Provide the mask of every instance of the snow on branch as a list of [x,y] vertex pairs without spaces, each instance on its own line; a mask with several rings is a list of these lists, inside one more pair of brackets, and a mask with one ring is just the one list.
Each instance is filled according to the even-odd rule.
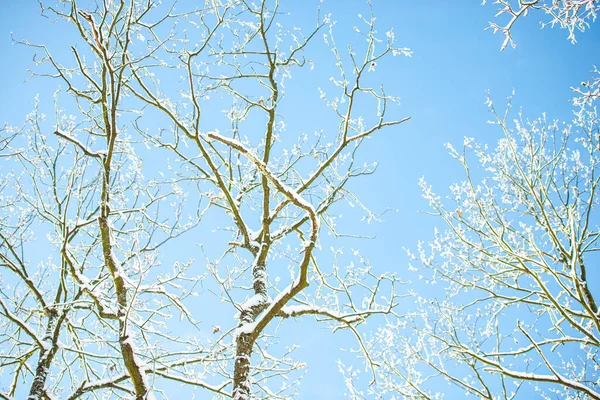
[[216,140],[233,148],[240,152],[256,165],[263,175],[267,177],[279,191],[283,193],[293,204],[306,211],[312,221],[312,228],[311,241],[315,241],[319,226],[318,217],[314,207],[293,189],[284,184],[276,175],[272,173],[266,165],[240,142],[234,139],[228,138],[219,134],[218,132],[208,132],[207,136],[211,139]]
[[90,149],[77,139],[71,136],[56,130],[54,133],[58,136],[64,139],[73,144],[87,155],[102,160],[106,153],[100,152],[95,152]]

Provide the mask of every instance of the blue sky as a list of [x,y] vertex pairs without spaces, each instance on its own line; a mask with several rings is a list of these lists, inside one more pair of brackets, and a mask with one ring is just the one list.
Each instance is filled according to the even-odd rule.
[[[429,240],[437,221],[419,212],[428,210],[417,183],[423,175],[440,193],[444,193],[450,184],[461,179],[459,166],[446,154],[445,141],[461,146],[463,136],[475,137],[478,141],[494,143],[502,133],[486,123],[490,115],[484,103],[487,89],[500,109],[514,88],[516,95],[513,102],[515,108],[522,106],[525,115],[533,119],[546,111],[550,119],[571,120],[572,112],[569,101],[572,95],[569,88],[588,78],[600,48],[600,30],[593,26],[587,33],[578,35],[578,45],[570,44],[565,31],[547,28],[541,30],[536,16],[532,15],[515,26],[514,35],[518,48],[499,51],[503,37],[484,30],[496,12],[495,5],[481,6],[479,1],[444,1],[374,0],[373,4],[380,32],[393,28],[399,45],[411,48],[414,52],[411,58],[398,57],[376,66],[374,77],[385,84],[386,92],[401,97],[401,105],[395,112],[400,116],[411,116],[410,122],[380,132],[364,146],[362,156],[365,161],[377,161],[379,165],[376,175],[355,182],[352,186],[363,202],[376,211],[392,208],[398,211],[386,213],[384,222],[367,225],[344,220],[349,230],[364,232],[377,238],[355,244],[379,271],[394,271],[409,279],[407,260],[401,247],[415,248],[418,240]],[[51,99],[58,82],[37,78],[30,80],[27,69],[35,68],[32,49],[12,43],[11,37],[46,44],[59,55],[68,56],[69,30],[40,17],[37,1],[4,0],[0,17],[0,52],[3,56],[0,78],[0,123],[19,125],[32,108],[34,96],[39,93],[43,109],[52,110]],[[331,339],[325,329],[310,321],[290,321],[280,332],[286,343],[305,346],[298,354],[309,363],[300,398],[342,398],[343,383],[337,371],[336,360],[345,356],[337,351],[338,346],[352,347],[351,336],[342,334]],[[357,13],[367,13],[363,1],[326,0],[321,7],[337,21],[336,39],[340,47],[357,40],[351,25],[358,24]],[[316,47],[307,51],[316,64],[311,80],[327,82],[326,68],[319,65],[333,62],[321,45]],[[315,2],[306,1],[294,10],[300,21],[313,19]],[[318,97],[317,83],[312,87],[306,87],[303,93],[288,102],[300,105]],[[319,127],[319,121],[305,121],[307,130]],[[212,316],[202,319],[232,321],[229,314],[224,317]],[[326,118],[318,113],[316,118]]]

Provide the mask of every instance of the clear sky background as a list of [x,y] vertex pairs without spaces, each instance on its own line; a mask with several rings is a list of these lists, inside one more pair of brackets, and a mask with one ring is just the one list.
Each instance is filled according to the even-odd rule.
[[[411,116],[410,122],[380,132],[364,146],[362,156],[365,161],[378,161],[379,167],[376,175],[356,181],[352,186],[361,199],[374,210],[398,209],[385,215],[384,222],[367,225],[345,220],[344,226],[355,233],[364,232],[377,238],[355,244],[379,271],[395,271],[407,279],[415,279],[407,270],[408,262],[401,247],[415,248],[418,240],[426,241],[432,237],[432,228],[440,222],[419,212],[428,210],[417,183],[423,175],[439,194],[446,194],[449,185],[462,178],[459,165],[448,156],[443,143],[450,142],[461,147],[463,136],[473,137],[482,142],[494,143],[503,132],[485,123],[491,117],[484,103],[487,89],[500,110],[513,90],[517,93],[513,102],[516,110],[522,105],[524,116],[535,119],[545,111],[550,119],[571,120],[572,114],[570,88],[587,79],[594,64],[599,62],[600,30],[597,26],[578,36],[576,46],[567,41],[567,32],[548,28],[541,30],[538,19],[544,15],[531,15],[516,24],[513,35],[518,48],[499,51],[503,37],[484,30],[497,11],[493,3],[482,7],[479,0],[430,1],[410,0],[374,0],[373,4],[380,32],[393,28],[399,45],[412,48],[413,58],[396,58],[377,66],[374,75],[385,84],[386,93],[401,96],[401,107],[395,111],[398,116]],[[39,93],[43,109],[52,110],[52,94],[59,83],[49,79],[29,79],[28,69],[35,68],[32,49],[13,44],[11,37],[46,44],[58,54],[67,55],[70,31],[41,17],[37,0],[2,0],[0,12],[0,52],[3,60],[0,67],[0,122],[19,126],[32,108],[34,96]],[[338,346],[353,347],[351,336],[342,334],[331,338],[326,330],[309,321],[289,321],[280,333],[286,343],[304,346],[298,355],[309,363],[301,391],[301,399],[342,398],[343,382],[337,371],[336,360],[345,356],[337,351]],[[336,39],[340,47],[357,40],[350,26],[358,23],[357,14],[367,12],[363,2],[358,0],[326,0],[321,7],[340,23],[336,28]],[[323,46],[317,45],[306,53],[316,64],[312,79],[317,83],[289,101],[301,110],[303,103],[318,99],[317,87],[328,82],[327,70],[319,65],[333,62]],[[301,1],[294,8],[299,20],[313,21],[315,1]],[[317,128],[322,114],[298,115],[298,119],[308,120],[306,129]],[[234,324],[230,313],[224,316],[206,316],[199,319],[227,324]],[[289,133],[294,133],[292,116]],[[198,242],[193,238],[188,238],[189,243]]]

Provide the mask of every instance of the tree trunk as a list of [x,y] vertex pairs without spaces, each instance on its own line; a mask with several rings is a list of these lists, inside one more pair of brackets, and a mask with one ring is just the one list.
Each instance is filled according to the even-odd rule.
[[56,352],[56,346],[53,340],[55,326],[58,318],[58,314],[56,310],[50,310],[48,313],[48,319],[46,331],[42,341],[44,347],[40,348],[40,354],[33,382],[27,400],[41,400],[43,395],[46,381],[50,366]]
[[249,304],[247,303],[240,313],[240,318],[239,331],[236,340],[236,355],[234,367],[233,400],[251,400],[250,368],[253,346],[258,334],[252,330],[244,329],[254,322],[259,314],[265,309],[268,304],[268,296],[266,282],[266,266],[265,261],[267,252],[264,246],[260,253],[256,256],[256,260],[253,269],[253,288],[255,294]]
[[251,387],[249,379],[250,371],[250,365],[253,345],[254,341],[252,333],[240,333],[236,340],[236,356],[234,370],[234,377],[233,400],[251,400]]

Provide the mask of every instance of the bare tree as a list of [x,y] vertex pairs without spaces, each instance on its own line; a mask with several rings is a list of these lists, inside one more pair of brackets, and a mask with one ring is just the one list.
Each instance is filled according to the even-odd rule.
[[[510,101],[505,113],[498,114],[489,98],[488,104],[502,135],[494,149],[477,143],[474,138],[465,138],[462,152],[448,143],[450,153],[464,168],[465,180],[450,187],[451,193],[442,200],[423,179],[423,195],[445,226],[430,243],[420,243],[417,254],[408,253],[413,260],[411,268],[431,289],[430,295],[418,294],[414,317],[391,322],[372,337],[371,346],[378,347],[377,359],[381,359],[380,380],[372,392],[382,395],[392,393],[407,398],[442,398],[447,392],[454,393],[444,382],[479,398],[542,398],[597,399],[600,395],[600,382],[598,378],[600,314],[598,308],[596,283],[589,272],[598,248],[597,197],[599,136],[597,112],[591,106],[597,97],[597,77],[574,89],[575,119],[569,124],[546,120],[545,116],[531,122],[520,113],[511,122]],[[501,51],[509,44],[515,48],[512,32],[515,22],[531,13],[544,14],[550,16],[541,26],[556,25],[569,31],[569,39],[575,42],[575,32],[586,30],[595,19],[598,8],[598,1],[498,1],[499,10],[495,17],[508,17],[506,24],[490,23],[494,33],[500,31],[506,36]]]
[[[66,115],[57,106],[55,126],[46,124],[37,107],[15,139],[22,147],[13,147],[10,158],[17,164],[4,181],[9,193],[2,208],[2,276],[6,283],[2,292],[3,346],[7,350],[0,366],[13,380],[3,397],[22,396],[21,381],[29,386],[29,399],[62,398],[75,399],[97,390],[130,394],[139,399],[152,398],[148,374],[176,380],[177,367],[203,362],[210,357],[195,341],[179,339],[166,328],[165,322],[177,311],[195,325],[183,302],[199,278],[184,275],[190,263],[177,264],[169,274],[152,272],[160,262],[157,251],[160,246],[198,223],[201,211],[190,221],[183,221],[174,180],[145,179],[142,173],[142,159],[136,155],[126,125],[131,123],[130,112],[122,102],[126,63],[113,50],[122,46],[126,50],[135,21],[132,7],[125,15],[123,4],[104,8],[100,19],[97,9],[91,13],[79,10],[75,2],[61,3],[59,9],[44,7],[43,12],[71,21],[90,48],[89,55],[72,46],[75,68],[65,67],[55,59],[45,46],[19,42],[38,49],[41,72],[35,74],[60,79],[74,99],[72,106],[80,115]],[[174,207],[166,216],[159,212],[163,203]],[[165,337],[170,338],[168,349],[159,344]],[[85,64],[86,57],[95,58],[95,63]],[[104,36],[107,29],[119,34]],[[203,387],[201,379],[193,383]],[[149,12],[142,8],[135,12]]]
[[[540,15],[545,14],[547,17],[541,21],[542,27],[548,26],[552,27],[557,26],[561,29],[565,29],[569,32],[568,39],[575,43],[577,32],[583,32],[589,28],[590,22],[594,22],[600,9],[600,5],[597,0],[519,0],[497,0],[492,3],[498,5],[498,11],[495,17],[505,18],[507,21],[501,24],[494,22],[490,22],[490,28],[494,33],[500,32],[506,37],[500,49],[504,50],[509,44],[514,48],[516,45],[513,39],[512,34],[513,27],[518,20],[523,18],[531,13]],[[487,3],[487,0],[483,0],[483,4]]]
[[[191,319],[181,302],[193,292],[177,288],[182,284],[192,289],[198,278],[184,276],[189,264],[176,266],[170,274],[157,275],[152,272],[158,264],[156,248],[188,228],[190,223],[181,224],[177,212],[159,220],[158,205],[173,200],[174,196],[162,183],[143,180],[139,166],[140,160],[123,144],[117,144],[112,169],[114,176],[110,183],[112,211],[107,215],[111,223],[113,257],[119,257],[123,290],[128,300],[121,319],[115,284],[106,263],[99,220],[102,194],[102,162],[89,154],[104,154],[76,140],[74,135],[89,130],[88,121],[78,124],[73,117],[61,117],[55,128],[45,122],[37,107],[20,130],[6,129],[19,133],[11,144],[3,181],[1,252],[3,285],[0,299],[3,349],[2,364],[3,376],[12,379],[2,398],[22,397],[27,386],[30,399],[61,397],[74,399],[93,391],[104,390],[133,394],[136,390],[128,385],[130,374],[124,360],[124,351],[131,351],[142,373],[171,377],[182,363],[198,363],[210,356],[191,342],[174,337],[169,349],[161,348],[159,340],[170,333],[164,326],[174,307]],[[131,345],[120,346],[127,335]],[[46,133],[55,131],[69,140]],[[144,343],[136,350],[133,343]],[[188,346],[184,352],[176,346]]]
[[[168,148],[184,160],[192,175],[204,177],[216,193],[213,202],[231,218],[232,237],[217,262],[208,265],[222,289],[222,300],[232,305],[238,312],[237,328],[218,340],[234,352],[233,365],[225,368],[233,382],[233,399],[250,399],[262,395],[272,399],[280,396],[259,384],[253,391],[252,382],[263,382],[264,377],[251,378],[254,372],[264,370],[261,364],[273,358],[257,357],[257,342],[264,334],[268,326],[278,319],[308,315],[333,323],[334,330],[348,328],[355,334],[364,352],[368,353],[356,326],[373,314],[392,314],[398,297],[394,288],[398,281],[390,275],[375,276],[369,268],[343,273],[336,268],[329,272],[318,264],[316,253],[323,220],[336,232],[329,211],[336,202],[354,197],[345,187],[352,177],[371,174],[371,167],[356,166],[355,155],[362,141],[382,128],[403,123],[406,119],[386,120],[388,104],[396,99],[363,84],[365,74],[388,54],[408,54],[408,50],[395,47],[393,32],[389,32],[382,45],[378,45],[373,15],[363,20],[367,45],[361,57],[350,47],[350,69],[346,69],[334,40],[331,20],[319,16],[315,29],[306,34],[288,29],[278,22],[280,11],[278,2],[262,1],[256,4],[243,1],[211,11],[212,25],[203,17],[205,30],[202,42],[186,41],[181,50],[166,46],[165,52],[177,55],[178,64],[164,62],[132,71],[135,79],[129,87],[132,92],[150,106],[161,111],[171,122],[171,141],[164,136],[153,138],[158,146]],[[290,149],[284,148],[276,152],[278,141],[286,144],[283,110],[284,81],[291,78],[292,70],[310,65],[302,54],[321,30],[332,51],[341,78],[333,81],[340,95],[334,101],[325,100],[340,120],[335,135],[320,133],[312,144],[305,135]],[[185,70],[181,97],[191,111],[177,105],[153,78],[164,68]],[[229,134],[221,134],[202,113],[210,94],[226,97],[230,105],[226,112]],[[373,124],[367,125],[356,105],[364,96],[374,98],[379,106]],[[279,257],[290,260],[290,283],[278,289],[279,276],[270,277]],[[255,135],[253,122],[258,118],[266,121],[262,135]],[[377,300],[382,290],[390,291],[382,303]],[[306,290],[312,280],[316,286],[311,292]],[[242,278],[251,276],[249,288]],[[353,292],[364,293],[357,300]],[[252,358],[259,358],[258,365],[253,365]],[[219,31],[222,26],[228,31],[224,34]],[[272,367],[258,376],[273,371]],[[238,266],[229,267],[231,260]]]
[[[72,0],[43,6],[44,15],[66,22],[77,33],[71,60],[58,60],[46,46],[20,41],[41,53],[35,75],[56,78],[73,99],[67,103],[79,116],[71,117],[59,112],[49,137],[39,115],[29,117],[27,136],[30,143],[23,154],[13,155],[27,173],[28,181],[14,176],[14,197],[23,204],[20,220],[9,214],[2,222],[4,264],[21,282],[16,293],[6,293],[3,346],[12,349],[0,365],[15,378],[4,398],[19,395],[19,376],[31,387],[30,398],[70,398],[124,394],[139,399],[153,398],[161,388],[151,380],[167,380],[204,389],[218,397],[288,399],[297,389],[294,384],[274,385],[302,366],[288,350],[270,349],[279,324],[285,319],[306,316],[328,323],[332,330],[351,330],[372,370],[375,366],[359,326],[371,315],[395,315],[400,281],[392,274],[377,274],[357,250],[352,263],[337,250],[331,256],[321,249],[332,241],[322,234],[326,231],[339,238],[334,210],[343,202],[357,203],[368,220],[376,218],[347,187],[350,180],[374,173],[375,165],[359,161],[360,145],[380,130],[403,123],[409,118],[389,118],[391,104],[398,100],[373,86],[369,74],[390,55],[411,55],[408,49],[396,47],[393,30],[378,38],[373,11],[355,27],[360,44],[343,54],[336,45],[332,19],[317,12],[315,28],[306,33],[288,26],[279,2],[211,1],[187,11],[150,1],[79,2]],[[191,252],[190,257],[206,256],[206,269],[214,280],[204,297],[212,293],[238,313],[227,328],[211,327],[216,339],[181,338],[165,326],[175,310],[195,328],[195,321],[212,317],[202,308],[189,311],[184,304],[198,278],[184,274],[193,263],[176,264],[170,276],[155,272],[162,259],[157,248],[195,227],[206,211],[229,221],[219,247]],[[333,97],[321,91],[324,108],[329,108],[332,121],[312,127],[316,135],[286,133],[286,115],[303,112],[288,106],[284,100],[296,94],[286,90],[293,73],[316,64],[304,55],[317,37],[323,37],[338,75],[321,86],[336,91]],[[28,220],[40,220],[44,229],[55,231],[49,245],[61,262],[47,264],[50,276],[41,274],[28,284],[29,255],[40,244],[29,237]],[[144,163],[145,157],[163,160],[165,169]],[[38,354],[38,368],[30,367],[32,355]],[[161,149],[178,158],[168,162]],[[169,204],[176,210],[164,213],[162,204]],[[31,321],[44,310],[46,320]],[[46,284],[57,294],[49,300]],[[194,263],[196,276],[206,270]],[[1,210],[11,210],[12,196]],[[24,292],[28,307],[20,303]],[[20,335],[31,336],[22,344]],[[365,115],[367,104],[375,108]]]
[[[577,32],[585,32],[596,19],[600,8],[600,3],[596,0],[561,0],[557,1],[535,0],[526,1],[522,0],[515,1],[509,0],[497,0],[492,3],[498,5],[498,11],[495,17],[506,21],[502,23],[490,22],[490,28],[494,33],[501,32],[505,38],[501,46],[501,52],[509,45],[513,48],[517,47],[512,35],[515,24],[521,19],[532,13],[536,15],[545,15],[540,22],[542,27],[548,26],[553,27],[557,26],[568,31],[568,38],[574,45],[576,41]],[[600,79],[598,69],[594,67],[591,78],[583,82],[577,87],[571,87],[576,96],[572,99],[574,106],[582,108],[591,104],[600,97]],[[483,0],[484,5],[488,0]]]
[[597,299],[597,283],[589,278],[589,268],[593,268],[600,233],[597,223],[599,164],[598,120],[595,109],[582,113],[570,124],[561,124],[542,118],[529,122],[520,115],[511,123],[508,109],[504,115],[497,114],[490,100],[489,104],[502,135],[493,151],[467,137],[461,152],[448,145],[451,154],[464,168],[465,180],[452,186],[450,194],[442,200],[423,180],[423,195],[447,228],[436,232],[433,242],[420,245],[413,267],[431,286],[433,297],[420,296],[414,318],[391,323],[373,338],[382,350],[379,354],[384,363],[379,387],[382,393],[395,392],[407,398],[437,398],[445,392],[443,380],[479,398],[539,398],[600,399],[599,363],[600,359],[600,316]]

